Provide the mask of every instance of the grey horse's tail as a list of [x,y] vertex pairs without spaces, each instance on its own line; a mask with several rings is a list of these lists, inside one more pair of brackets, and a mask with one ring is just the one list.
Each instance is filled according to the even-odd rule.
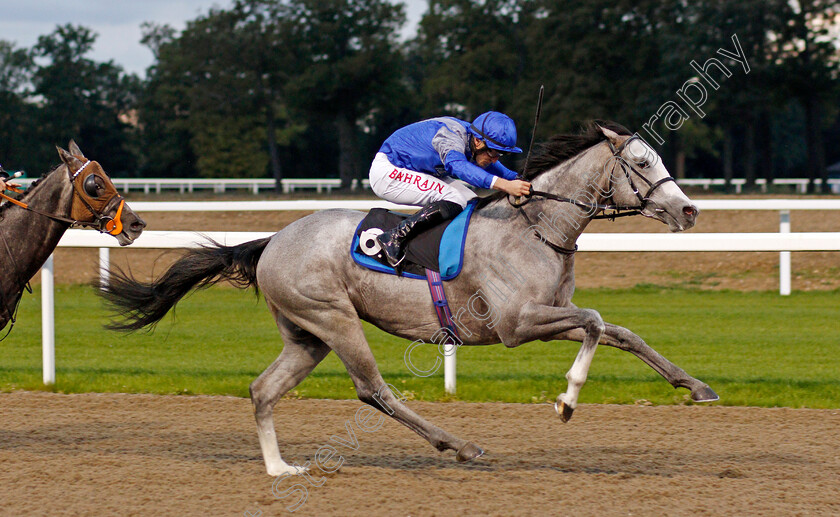
[[271,237],[232,246],[224,246],[215,242],[189,251],[169,268],[163,275],[149,283],[140,282],[118,268],[109,271],[110,279],[107,286],[96,285],[99,295],[103,297],[120,319],[107,324],[106,328],[113,330],[132,331],[147,327],[152,328],[187,294],[193,290],[206,288],[226,279],[240,288],[257,287],[256,270],[259,259]]

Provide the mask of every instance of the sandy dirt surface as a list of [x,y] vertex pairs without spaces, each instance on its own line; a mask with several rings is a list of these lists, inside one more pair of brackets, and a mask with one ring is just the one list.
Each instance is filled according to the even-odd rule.
[[[630,287],[646,283],[668,286],[696,287],[706,289],[767,290],[778,289],[779,254],[754,252],[738,253],[707,252],[703,253],[581,253],[577,256],[576,279],[578,287]],[[309,212],[256,212],[176,213],[149,212],[142,215],[152,230],[235,231],[277,231]],[[835,252],[815,253],[792,253],[792,284],[794,290],[840,289],[840,256]],[[777,211],[707,211],[701,214],[697,227],[692,232],[714,233],[731,232],[779,232],[779,216]],[[88,283],[97,277],[98,250],[58,249],[55,260],[57,283]],[[178,255],[177,251],[126,249],[111,250],[112,263],[132,270],[141,278],[163,271]],[[791,222],[793,232],[819,232],[840,231],[840,211],[792,211]],[[587,232],[617,232],[640,233],[668,232],[666,225],[639,217],[631,217],[614,221],[593,221]]]
[[[0,516],[76,515],[211,516],[356,515],[388,516],[633,515],[840,515],[840,410],[775,409],[681,406],[662,407],[581,405],[570,423],[562,425],[549,405],[408,402],[410,408],[445,429],[475,442],[486,450],[485,456],[467,464],[456,463],[453,452],[439,453],[408,429],[389,419],[377,430],[365,434],[355,425],[354,414],[362,405],[359,401],[281,400],[275,413],[281,450],[287,462],[311,462],[318,448],[333,443],[345,462],[335,474],[312,471],[310,478],[317,487],[302,478],[281,480],[275,487],[278,494],[298,483],[307,486],[308,498],[293,514],[287,510],[298,498],[277,499],[263,467],[249,400],[235,398],[106,394],[66,395],[15,391],[0,396]],[[354,450],[330,441],[332,435],[350,440],[345,424],[352,427],[359,445]]]

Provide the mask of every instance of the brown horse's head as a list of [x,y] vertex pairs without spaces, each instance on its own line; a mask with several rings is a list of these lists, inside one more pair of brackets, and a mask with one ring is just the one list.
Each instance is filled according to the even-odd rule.
[[86,158],[73,140],[69,145],[69,152],[57,146],[58,152],[67,169],[74,190],[71,217],[76,221],[96,224],[100,231],[115,236],[122,247],[131,243],[141,234],[147,224],[129,207],[99,163]]

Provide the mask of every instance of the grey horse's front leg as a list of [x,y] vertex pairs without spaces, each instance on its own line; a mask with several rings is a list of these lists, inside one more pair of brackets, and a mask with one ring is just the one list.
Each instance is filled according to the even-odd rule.
[[683,387],[691,390],[691,398],[696,402],[710,402],[719,400],[719,396],[706,384],[688,374],[683,370],[665,358],[644,342],[638,335],[623,327],[607,323],[603,343],[632,353],[642,360],[661,375],[674,387]]
[[[599,344],[611,346],[632,353],[647,364],[676,388],[683,387],[690,390],[692,400],[696,402],[710,402],[719,400],[719,396],[705,383],[691,376],[650,347],[642,338],[628,329],[614,324],[606,323],[604,333]],[[574,329],[555,336],[554,339],[581,341],[585,340],[585,335],[582,331]]]
[[538,339],[545,339],[562,332],[577,330],[582,336],[582,345],[572,366],[566,374],[568,383],[566,392],[557,397],[555,408],[564,423],[568,421],[577,405],[578,396],[587,376],[597,346],[605,329],[604,323],[599,313],[595,310],[573,307],[559,307],[537,304],[530,302],[521,309],[514,334],[516,339],[509,341],[504,342],[510,346]]

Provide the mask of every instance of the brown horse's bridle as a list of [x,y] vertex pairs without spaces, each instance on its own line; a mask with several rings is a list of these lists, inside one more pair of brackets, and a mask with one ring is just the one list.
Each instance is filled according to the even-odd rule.
[[[98,162],[85,160],[82,166],[69,177],[74,190],[73,202],[71,208],[71,218],[45,212],[32,207],[25,203],[0,192],[0,197],[27,210],[57,221],[68,223],[72,226],[80,226],[94,228],[101,232],[116,236],[122,232],[123,228],[121,220],[122,211],[126,200],[120,195],[111,181],[101,168]],[[115,204],[119,204],[115,216],[111,217],[104,214]],[[85,175],[80,174],[90,165],[94,165],[91,172]],[[10,186],[9,190],[22,193],[21,189]],[[101,196],[98,191],[99,189],[105,190]],[[103,173],[98,174],[97,169]]]
[[[125,204],[125,200],[119,193],[116,188],[98,163],[87,160],[71,177],[74,189],[74,201],[71,214],[81,226],[97,227],[101,233],[107,233],[114,236],[119,235],[123,229],[121,218],[123,208]],[[79,221],[84,213],[77,210],[76,202],[77,198],[94,218],[91,222]],[[114,218],[103,214],[114,204],[118,204]],[[81,172],[92,163],[94,171],[82,177]],[[99,189],[103,189],[103,194],[99,195]],[[98,178],[102,184],[96,183]],[[98,171],[102,172],[101,176]]]

